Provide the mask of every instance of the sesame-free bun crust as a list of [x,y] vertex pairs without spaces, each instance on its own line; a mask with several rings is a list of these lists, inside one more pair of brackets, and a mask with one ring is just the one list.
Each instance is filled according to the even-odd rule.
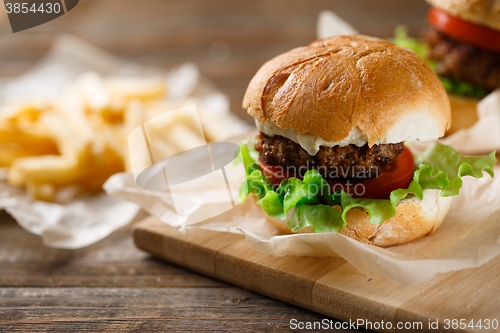
[[495,30],[500,31],[500,0],[426,0],[431,6],[439,8],[447,12],[452,15],[467,21],[488,27]]
[[301,133],[311,133],[329,142],[336,142],[347,138],[356,127],[366,136],[369,145],[419,140],[424,141],[431,141],[443,136],[450,123],[450,108],[446,93],[440,81],[430,66],[414,52],[386,41],[361,35],[337,36],[316,41],[305,47],[296,48],[273,59],[263,65],[251,81],[244,96],[243,107],[260,123],[272,122],[283,129],[293,129]]
[[[448,212],[452,201],[452,197],[441,197],[438,190],[424,190],[424,195],[422,201],[415,197],[400,201],[396,207],[396,215],[390,219],[379,225],[368,223],[368,213],[364,210],[359,208],[355,208],[348,211],[347,216],[347,225],[339,233],[362,242],[383,247],[409,242],[433,233],[438,228]],[[260,205],[258,205],[268,222],[279,228],[286,233],[291,233],[291,231],[287,226],[287,222],[291,215],[290,213],[284,221],[278,219],[269,217],[262,209]],[[314,227],[308,227],[298,231],[301,233],[309,233],[314,232]]]

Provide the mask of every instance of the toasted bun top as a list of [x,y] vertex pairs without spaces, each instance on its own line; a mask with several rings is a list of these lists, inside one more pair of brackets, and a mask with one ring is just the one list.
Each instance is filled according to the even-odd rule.
[[500,30],[500,0],[427,0],[428,3],[433,6],[441,9],[451,14],[464,20],[491,28],[491,29]]
[[293,129],[301,133],[311,133],[329,142],[340,141],[347,138],[354,129],[360,130],[366,137],[370,146],[374,144],[419,140],[424,141],[431,141],[443,136],[450,123],[450,106],[443,86],[431,67],[414,52],[386,41],[361,35],[337,36],[316,41],[305,47],[297,48],[276,57],[263,65],[249,84],[243,102],[243,107],[248,109],[248,113],[261,123],[272,122],[282,129]]

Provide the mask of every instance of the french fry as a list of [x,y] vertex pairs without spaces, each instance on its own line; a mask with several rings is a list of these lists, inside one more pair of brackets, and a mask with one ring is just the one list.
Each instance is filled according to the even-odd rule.
[[83,169],[80,162],[76,156],[45,155],[43,156],[37,156],[25,157],[17,159],[12,163],[9,171],[8,178],[9,183],[16,186],[26,186],[29,182],[38,183],[47,183],[62,186],[73,183],[83,175]]
[[156,162],[162,159],[192,148],[201,146],[206,144],[202,129],[194,114],[174,112],[167,112],[144,123],[144,130],[147,137],[154,161]]
[[17,158],[36,155],[57,154],[58,150],[57,144],[39,124],[38,121],[41,115],[48,110],[48,104],[39,102],[34,101],[24,104],[14,104],[10,105],[3,110],[0,119],[0,167],[9,167]]
[[103,79],[97,74],[93,72],[89,72],[84,74],[77,80],[77,84],[90,110],[94,112],[102,112],[106,109],[110,107],[111,101],[110,97],[107,92]]
[[152,78],[120,78],[117,77],[108,79],[105,83],[108,92],[111,98],[124,100],[128,102],[133,99],[144,101],[161,99],[165,97],[167,89],[166,79]]
[[93,155],[88,162],[88,169],[90,172],[85,173],[76,183],[83,189],[89,191],[100,191],[102,188],[102,184],[113,174],[124,171],[123,158],[107,146],[103,154],[97,155]]
[[[96,192],[102,190],[102,184],[113,174],[125,170],[132,171],[129,154],[129,136],[133,131],[140,142],[136,147],[140,152],[133,161],[135,166],[151,164],[151,153],[159,159],[205,144],[207,138],[214,138],[215,134],[205,136],[196,117],[177,114],[162,115],[186,105],[194,104],[198,100],[186,98],[175,101],[167,101],[167,82],[165,78],[126,78],[120,77],[104,78],[95,73],[90,72],[82,75],[70,85],[54,100],[31,100],[25,103],[5,105],[0,113],[0,167],[8,167],[6,178],[9,184],[26,188],[28,195],[37,200],[67,202],[82,192]],[[144,133],[146,131],[151,149],[145,146]],[[161,115],[161,120],[145,124],[151,119]]]
[[104,80],[97,74],[93,72],[89,72],[82,75],[77,81],[76,86],[84,100],[84,104],[88,113],[97,113],[108,122],[112,123],[121,122],[123,117],[123,103],[112,99],[107,90]]
[[41,113],[50,108],[50,104],[47,100],[41,99],[34,99],[23,103],[15,103],[9,104],[2,109],[0,121],[9,121],[14,122],[20,121],[27,120],[31,122],[35,122],[38,118]]
[[33,144],[26,144],[14,143],[10,144],[0,143],[0,167],[8,167],[17,159],[22,157],[43,155],[50,154],[58,154],[58,148],[52,140],[46,140],[44,139],[40,141],[34,141]]
[[0,144],[16,144],[20,146],[35,146],[35,150],[39,147],[38,149],[42,149],[47,146],[55,147],[55,150],[49,150],[57,152],[57,149],[54,140],[47,135],[41,135],[34,132],[31,133],[14,130],[0,129]]
[[[203,125],[204,136],[207,141],[219,141],[225,139],[224,133],[227,133],[227,129],[223,126],[226,126],[218,119],[211,114],[204,113],[202,108],[200,110],[199,115]],[[183,100],[175,102],[167,101],[154,101],[148,104],[148,106],[145,111],[145,120],[151,119],[166,112],[180,108],[187,105],[198,104],[198,100],[192,98],[188,98]],[[189,127],[192,128],[193,123],[192,119],[184,119],[184,123]]]
[[8,177],[9,183],[18,186],[25,186],[28,182],[41,183],[48,183],[60,186],[70,184],[79,178],[83,174],[90,152],[92,145],[91,136],[80,135],[85,132],[85,123],[81,123],[80,131],[75,131],[75,124],[73,124],[57,113],[45,113],[39,117],[39,123],[49,132],[53,139],[57,144],[60,155],[50,155],[23,157],[15,160],[11,165]]
[[9,105],[3,109],[0,115],[0,142],[5,143],[15,143],[21,141],[28,141],[29,145],[36,141],[48,137],[46,130],[39,125],[38,121],[41,115],[50,109],[47,105],[33,102],[31,102],[24,104],[15,104]]
[[51,184],[36,184],[32,182],[28,182],[26,185],[27,191],[30,196],[36,200],[50,201],[54,201],[56,194],[56,188]]

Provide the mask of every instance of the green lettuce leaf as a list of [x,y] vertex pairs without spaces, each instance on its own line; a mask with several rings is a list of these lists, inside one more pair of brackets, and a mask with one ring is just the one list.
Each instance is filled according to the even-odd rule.
[[304,175],[304,179],[300,180],[294,177],[282,181],[279,187],[274,191],[267,192],[260,202],[260,203],[269,216],[277,218],[284,219],[290,209],[302,204],[317,205],[323,203],[330,205],[334,205],[334,200],[330,194],[330,190],[327,181],[315,170],[310,170]]
[[302,204],[296,206],[291,218],[287,223],[287,226],[294,232],[309,226],[313,226],[315,233],[339,232],[346,224],[342,217],[342,212],[328,205],[320,205],[310,206]]
[[283,198],[284,197],[277,192],[273,191],[268,191],[264,197],[259,202],[268,215],[269,216],[274,218],[278,218],[282,220],[286,219],[286,213],[284,209]]
[[420,57],[424,59],[435,69],[435,61],[426,58],[427,49],[427,45],[421,40],[413,38],[408,35],[408,31],[406,26],[400,25],[396,27],[394,33],[394,37],[389,39],[389,41],[397,45],[408,48],[412,50],[420,56]]
[[317,170],[311,170],[305,174],[303,181],[296,178],[291,178],[286,182],[282,182],[278,191],[284,191],[284,205],[285,213],[292,208],[300,204],[319,204],[324,202],[332,206],[333,202],[333,199],[330,194],[329,186],[326,180],[321,176]]
[[[345,226],[348,211],[355,208],[364,209],[369,215],[369,223],[380,224],[389,219],[396,214],[396,206],[399,201],[409,196],[415,196],[422,200],[424,189],[431,189],[441,190],[440,195],[444,197],[458,195],[462,184],[462,177],[467,176],[478,178],[483,178],[483,171],[494,177],[493,167],[496,162],[495,152],[484,156],[464,157],[450,147],[436,143],[420,155],[414,155],[416,168],[413,179],[407,189],[398,189],[391,192],[389,199],[376,199],[354,198],[345,192],[340,190],[331,195],[326,180],[315,170],[306,171],[303,181],[294,177],[282,181],[279,187],[275,190],[258,168],[257,157],[251,157],[247,148],[242,146],[241,150],[247,173],[246,183],[250,193],[255,193],[259,199],[258,202],[270,217],[285,219],[289,210],[295,208],[288,224],[293,233],[307,226],[313,226],[316,232],[337,232]],[[343,211],[335,209],[335,205]]]
[[271,182],[265,177],[260,169],[258,162],[258,157],[252,157],[248,148],[248,144],[245,142],[240,145],[240,150],[244,165],[245,166],[246,178],[239,190],[239,196],[240,202],[244,202],[250,192],[256,195],[259,201],[265,197],[266,193],[273,190]]
[[[421,57],[436,71],[436,62],[427,58],[427,50],[428,46],[420,39],[411,38],[408,34],[406,26],[398,26],[395,30],[394,37],[389,40],[395,44],[401,46],[411,49]],[[448,93],[453,94],[473,97],[480,99],[484,98],[488,93],[488,92],[472,84],[461,82],[438,75],[444,87]]]
[[383,199],[354,198],[345,192],[342,192],[341,196],[342,210],[342,218],[344,222],[346,222],[347,216],[348,211],[354,208],[361,208],[367,211],[369,215],[369,222],[373,224],[380,224],[394,216],[396,212],[395,207],[397,205],[392,206],[391,200]]
[[495,152],[479,157],[464,157],[457,152],[451,147],[439,144],[435,144],[420,155],[416,155],[415,162],[420,165],[419,169],[421,170],[419,182],[422,188],[431,189],[441,189],[441,196],[445,197],[458,195],[463,183],[461,178],[465,176],[471,176],[477,178],[483,178],[483,170],[493,178],[494,174],[493,166],[496,162]]

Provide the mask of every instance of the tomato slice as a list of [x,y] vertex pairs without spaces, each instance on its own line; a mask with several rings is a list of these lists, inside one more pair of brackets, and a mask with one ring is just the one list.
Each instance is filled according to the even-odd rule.
[[442,32],[452,37],[475,46],[495,52],[500,52],[500,32],[497,31],[484,26],[465,21],[449,14],[441,9],[430,7],[427,18],[430,25]]
[[[381,168],[377,177],[362,181],[354,181],[334,180],[328,181],[332,194],[338,190],[342,190],[354,197],[361,198],[384,199],[388,199],[392,191],[396,189],[408,187],[413,178],[414,170],[414,162],[413,155],[407,147],[404,147],[403,152],[395,160]],[[280,166],[267,165],[260,157],[259,159],[260,164],[264,174],[271,182],[275,186],[279,186],[282,180],[292,177],[303,179],[292,170],[287,170]]]

